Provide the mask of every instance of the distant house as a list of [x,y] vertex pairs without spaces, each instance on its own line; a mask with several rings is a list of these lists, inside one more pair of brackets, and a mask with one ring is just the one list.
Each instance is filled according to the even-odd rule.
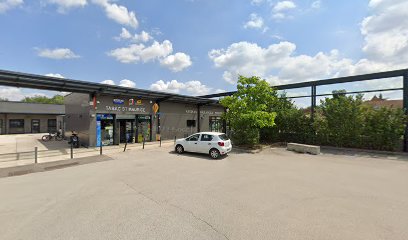
[[383,107],[396,108],[403,108],[403,101],[401,100],[391,100],[385,99],[380,96],[381,97],[377,97],[376,94],[372,99],[364,102],[365,105],[367,105],[371,106],[376,109]]

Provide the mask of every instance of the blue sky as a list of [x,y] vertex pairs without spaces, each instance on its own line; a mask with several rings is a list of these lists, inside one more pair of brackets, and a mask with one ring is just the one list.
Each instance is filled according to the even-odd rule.
[[[217,0],[132,1],[120,0],[43,0],[39,1],[17,0],[0,0],[0,27],[2,31],[0,46],[0,69],[40,74],[52,74],[67,78],[179,93],[191,95],[199,95],[235,89],[237,75],[256,75],[267,79],[272,85],[403,68],[408,57],[408,27],[406,10],[408,6],[403,0],[340,1],[316,0],[286,0],[282,1],[264,0],[241,0],[237,1]],[[40,91],[2,88],[0,95],[16,100],[22,96],[45,92]],[[399,81],[388,82],[382,81],[376,84],[368,83],[364,87],[398,85]],[[356,85],[347,85],[343,88],[356,89]]]

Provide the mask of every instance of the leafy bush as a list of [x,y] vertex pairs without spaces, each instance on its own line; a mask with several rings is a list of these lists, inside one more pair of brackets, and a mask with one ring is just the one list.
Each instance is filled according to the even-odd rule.
[[317,114],[320,115],[314,126],[318,135],[318,141],[321,144],[325,144],[340,147],[359,147],[361,144],[360,137],[364,131],[363,127],[364,125],[364,119],[362,101],[362,95],[358,95],[355,97],[351,96],[347,96],[341,92],[334,92],[333,98],[327,98],[321,101],[321,105],[317,109]]
[[383,150],[391,150],[389,151],[397,150],[401,147],[402,139],[403,134],[404,134],[406,118],[403,109],[395,109],[383,107],[379,109],[375,109],[371,107],[367,107],[364,112],[365,122],[363,138],[364,146],[365,148]]

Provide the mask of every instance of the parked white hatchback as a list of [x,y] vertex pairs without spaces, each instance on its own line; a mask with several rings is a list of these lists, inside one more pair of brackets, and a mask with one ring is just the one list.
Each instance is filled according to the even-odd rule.
[[175,151],[180,154],[184,152],[193,152],[209,154],[211,158],[216,159],[223,155],[229,153],[232,149],[232,145],[230,139],[224,133],[212,132],[199,132],[188,137],[176,140],[175,147]]

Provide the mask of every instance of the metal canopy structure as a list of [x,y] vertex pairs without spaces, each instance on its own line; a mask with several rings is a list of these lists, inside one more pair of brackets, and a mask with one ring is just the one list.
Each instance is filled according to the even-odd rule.
[[[299,88],[312,87],[344,83],[356,82],[361,81],[381,79],[383,78],[402,77],[406,76],[408,73],[408,69],[403,69],[399,70],[390,71],[375,73],[359,75],[343,77],[329,79],[296,83],[281,85],[274,86],[272,87],[278,90],[286,90]],[[226,92],[214,94],[199,96],[205,98],[211,98],[227,96],[233,95],[237,91],[229,91],[231,92]],[[308,97],[307,95],[303,97]]]
[[15,87],[29,88],[65,92],[72,92],[90,94],[97,94],[115,96],[124,96],[135,97],[154,100],[158,102],[162,102],[166,101],[184,103],[204,105],[210,104],[218,104],[217,100],[199,97],[189,96],[146,90],[103,84],[83,81],[61,78],[60,78],[16,72],[10,71],[0,70],[0,85]]
[[[347,92],[344,94],[351,94],[373,92],[380,92],[402,90],[403,92],[403,107],[406,115],[408,115],[408,69],[402,69],[398,70],[382,72],[359,75],[343,77],[321,80],[304,82],[288,84],[284,85],[272,86],[278,90],[284,90],[311,87],[311,95],[297,96],[287,98],[298,98],[311,97],[311,115],[312,121],[314,118],[315,110],[317,103],[316,98],[319,96],[329,96],[334,94],[317,94],[317,87],[335,84],[347,83],[363,81],[382,79],[387,78],[402,77],[403,84],[403,88],[393,88],[359,91]],[[228,96],[233,95],[237,91],[231,91],[233,92],[228,92],[206,95],[199,97],[208,98],[212,98]],[[408,152],[408,122],[405,127],[404,142],[404,152]]]

